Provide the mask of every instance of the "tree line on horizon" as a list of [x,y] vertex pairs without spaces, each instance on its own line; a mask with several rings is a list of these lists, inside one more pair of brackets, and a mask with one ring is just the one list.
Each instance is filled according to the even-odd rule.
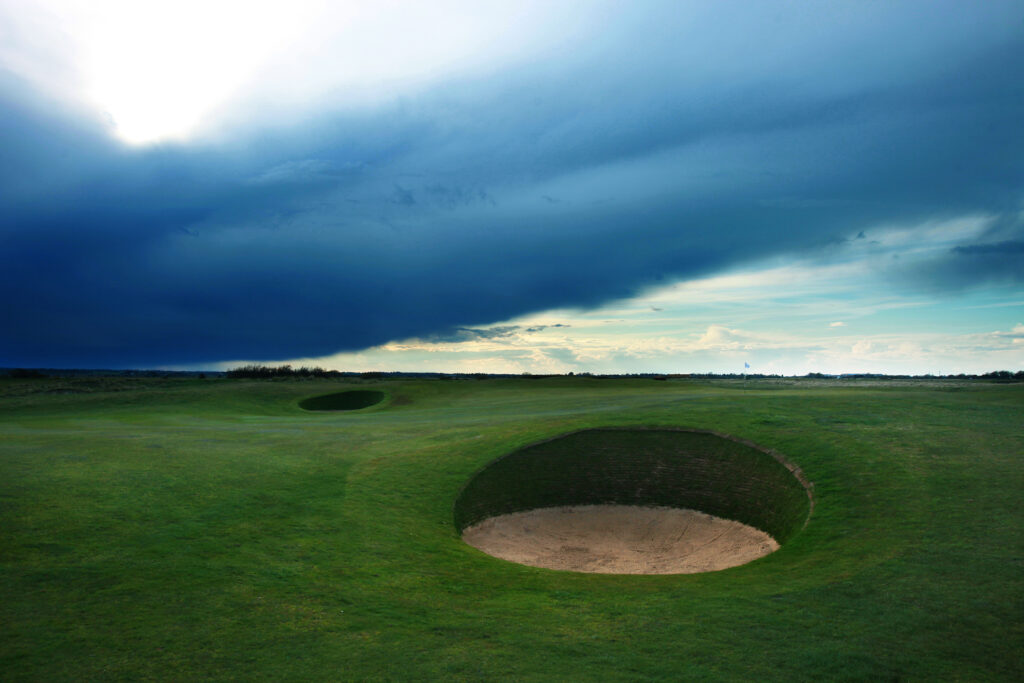
[[534,374],[527,372],[518,374],[496,373],[453,373],[431,372],[375,371],[360,372],[329,370],[316,366],[293,367],[289,364],[275,366],[248,364],[222,372],[126,370],[112,370],[0,368],[0,376],[12,379],[37,379],[72,376],[148,376],[169,377],[184,376],[205,379],[207,375],[239,379],[312,378],[346,378],[377,379],[411,377],[416,378],[469,379],[507,378],[540,379],[559,377],[575,377],[599,379],[638,378],[658,380],[681,379],[774,379],[795,378],[818,379],[974,379],[1002,382],[1024,382],[1024,370],[1018,371],[999,370],[981,374],[910,375],[906,374],[854,373],[830,374],[814,372],[803,375],[788,375],[753,373],[641,373],[599,374],[588,372],[570,372],[563,374]]
[[266,379],[284,377],[329,377],[342,376],[341,372],[334,370],[326,370],[320,367],[314,367],[302,366],[295,369],[289,364],[274,367],[257,364],[249,364],[226,371],[226,377],[231,378]]
[[[249,364],[226,371],[226,376],[230,378],[265,379],[289,377],[330,377],[357,376],[367,379],[378,379],[390,376],[413,375],[427,375],[443,377],[467,377],[481,379],[489,377],[516,377],[517,375],[498,373],[440,373],[394,372],[345,372],[305,366],[294,368],[290,365],[268,366],[257,364]],[[981,374],[918,375],[869,373],[853,373],[831,374],[815,372],[800,376],[792,376],[814,379],[881,379],[885,378],[896,379],[924,378],[943,379],[982,379],[1008,381],[1024,381],[1024,370],[1018,371],[999,370]],[[733,373],[642,373],[596,374],[588,372],[557,374],[534,374],[525,372],[518,376],[530,379],[537,379],[566,376],[604,378],[634,377],[659,379],[682,378],[737,379],[782,378],[791,376],[774,374],[750,373],[745,374]]]

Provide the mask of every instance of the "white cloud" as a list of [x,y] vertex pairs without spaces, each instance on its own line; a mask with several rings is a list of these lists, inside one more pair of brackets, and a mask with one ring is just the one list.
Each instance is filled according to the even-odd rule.
[[[494,323],[509,334],[458,341],[400,340],[356,354],[342,354],[310,362],[328,367],[353,370],[406,370],[463,372],[737,372],[745,360],[758,372],[785,374],[867,372],[898,374],[982,373],[997,369],[1024,369],[1024,322],[973,332],[958,324],[959,332],[919,331],[913,320],[925,315],[947,323],[951,302],[893,300],[884,288],[867,292],[862,284],[863,262],[825,265],[802,262],[673,284],[593,310],[559,309]],[[1004,308],[968,300],[958,310],[981,310],[980,316],[1005,316]],[[858,320],[856,337],[846,333],[850,323],[829,318],[838,312]],[[894,325],[892,311],[914,311],[904,326]],[[808,298],[805,291],[815,284],[815,295]],[[859,290],[857,298],[847,298],[847,292]],[[730,312],[730,320],[722,320],[723,311]],[[715,305],[701,308],[710,299]]]
[[877,348],[874,342],[867,340],[860,340],[853,345],[850,350],[853,355],[858,356],[865,356],[870,354]]
[[747,349],[751,348],[754,341],[751,335],[746,334],[739,330],[730,329],[722,325],[711,325],[697,343],[696,348],[705,349],[728,350]]
[[736,372],[746,359],[757,372],[785,374],[864,372],[899,374],[937,374],[980,373],[998,369],[1024,369],[1024,324],[1005,331],[964,334],[922,333],[862,335],[854,338],[755,332],[714,324],[702,332],[644,336],[621,331],[603,336],[598,328],[560,329],[557,335],[534,334],[456,343],[394,343],[357,353],[291,361],[295,365],[315,365],[342,370],[384,370],[521,373],[614,372]]
[[[13,6],[5,21],[16,22],[16,32],[32,36],[31,47],[45,34],[51,63],[42,68],[1,47],[0,60],[48,90],[64,88],[73,83],[83,90],[80,96],[111,116],[122,139],[133,144],[188,137],[243,99],[263,102],[262,116],[270,106],[295,109],[342,96],[347,106],[400,93],[408,95],[443,76],[490,69],[541,53],[554,44],[568,42],[601,14],[595,11],[580,12],[534,0],[503,4],[442,0],[422,4],[390,0],[335,2],[324,0],[291,0],[286,6],[275,0],[145,0],[35,0],[31,2],[0,0]],[[60,70],[77,72],[77,83]]]

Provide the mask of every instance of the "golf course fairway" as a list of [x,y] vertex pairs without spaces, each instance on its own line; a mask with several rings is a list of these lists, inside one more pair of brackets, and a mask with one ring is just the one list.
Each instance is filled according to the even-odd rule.
[[[446,680],[586,681],[689,680],[1020,680],[1024,675],[1024,505],[1024,385],[952,380],[653,380],[576,377],[440,380],[85,379],[0,379],[0,678],[7,680]],[[741,566],[706,573],[642,575],[584,573],[531,567],[493,557],[463,542],[457,501],[475,476],[503,456],[569,434],[655,429],[715,432],[777,452],[798,468],[814,500],[799,483],[785,510],[763,509],[781,548]],[[378,391],[389,399],[366,410],[306,411],[299,401],[349,391]],[[587,467],[584,448],[572,467]]]

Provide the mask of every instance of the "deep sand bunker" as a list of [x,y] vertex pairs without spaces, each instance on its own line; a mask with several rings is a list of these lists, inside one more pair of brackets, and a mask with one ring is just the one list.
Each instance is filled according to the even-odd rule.
[[596,429],[580,431],[520,449],[489,464],[467,483],[455,504],[456,525],[467,543],[495,557],[527,565],[580,572],[631,574],[662,574],[707,572],[738,566],[773,552],[805,525],[813,505],[810,486],[798,469],[777,453],[737,439],[705,431],[670,429]]
[[359,410],[379,403],[387,397],[383,391],[365,390],[350,390],[307,398],[299,402],[299,406],[305,410],[322,411],[342,411]]

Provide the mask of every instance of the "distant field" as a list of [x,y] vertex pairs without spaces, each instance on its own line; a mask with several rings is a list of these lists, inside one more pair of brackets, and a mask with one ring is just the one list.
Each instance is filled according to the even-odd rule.
[[[445,381],[268,380],[91,378],[0,380],[0,680],[142,679],[635,681],[640,680],[1021,680],[1024,675],[1024,385],[966,381],[712,381],[566,378]],[[565,432],[602,426],[664,426],[716,430],[784,453],[814,484],[815,508],[809,523],[778,551],[748,565],[701,575],[626,576],[557,572],[500,561],[462,543],[454,525],[453,504],[464,484],[489,461],[518,448]],[[315,413],[300,408],[299,400],[347,390],[384,391],[387,400],[360,410]]]

